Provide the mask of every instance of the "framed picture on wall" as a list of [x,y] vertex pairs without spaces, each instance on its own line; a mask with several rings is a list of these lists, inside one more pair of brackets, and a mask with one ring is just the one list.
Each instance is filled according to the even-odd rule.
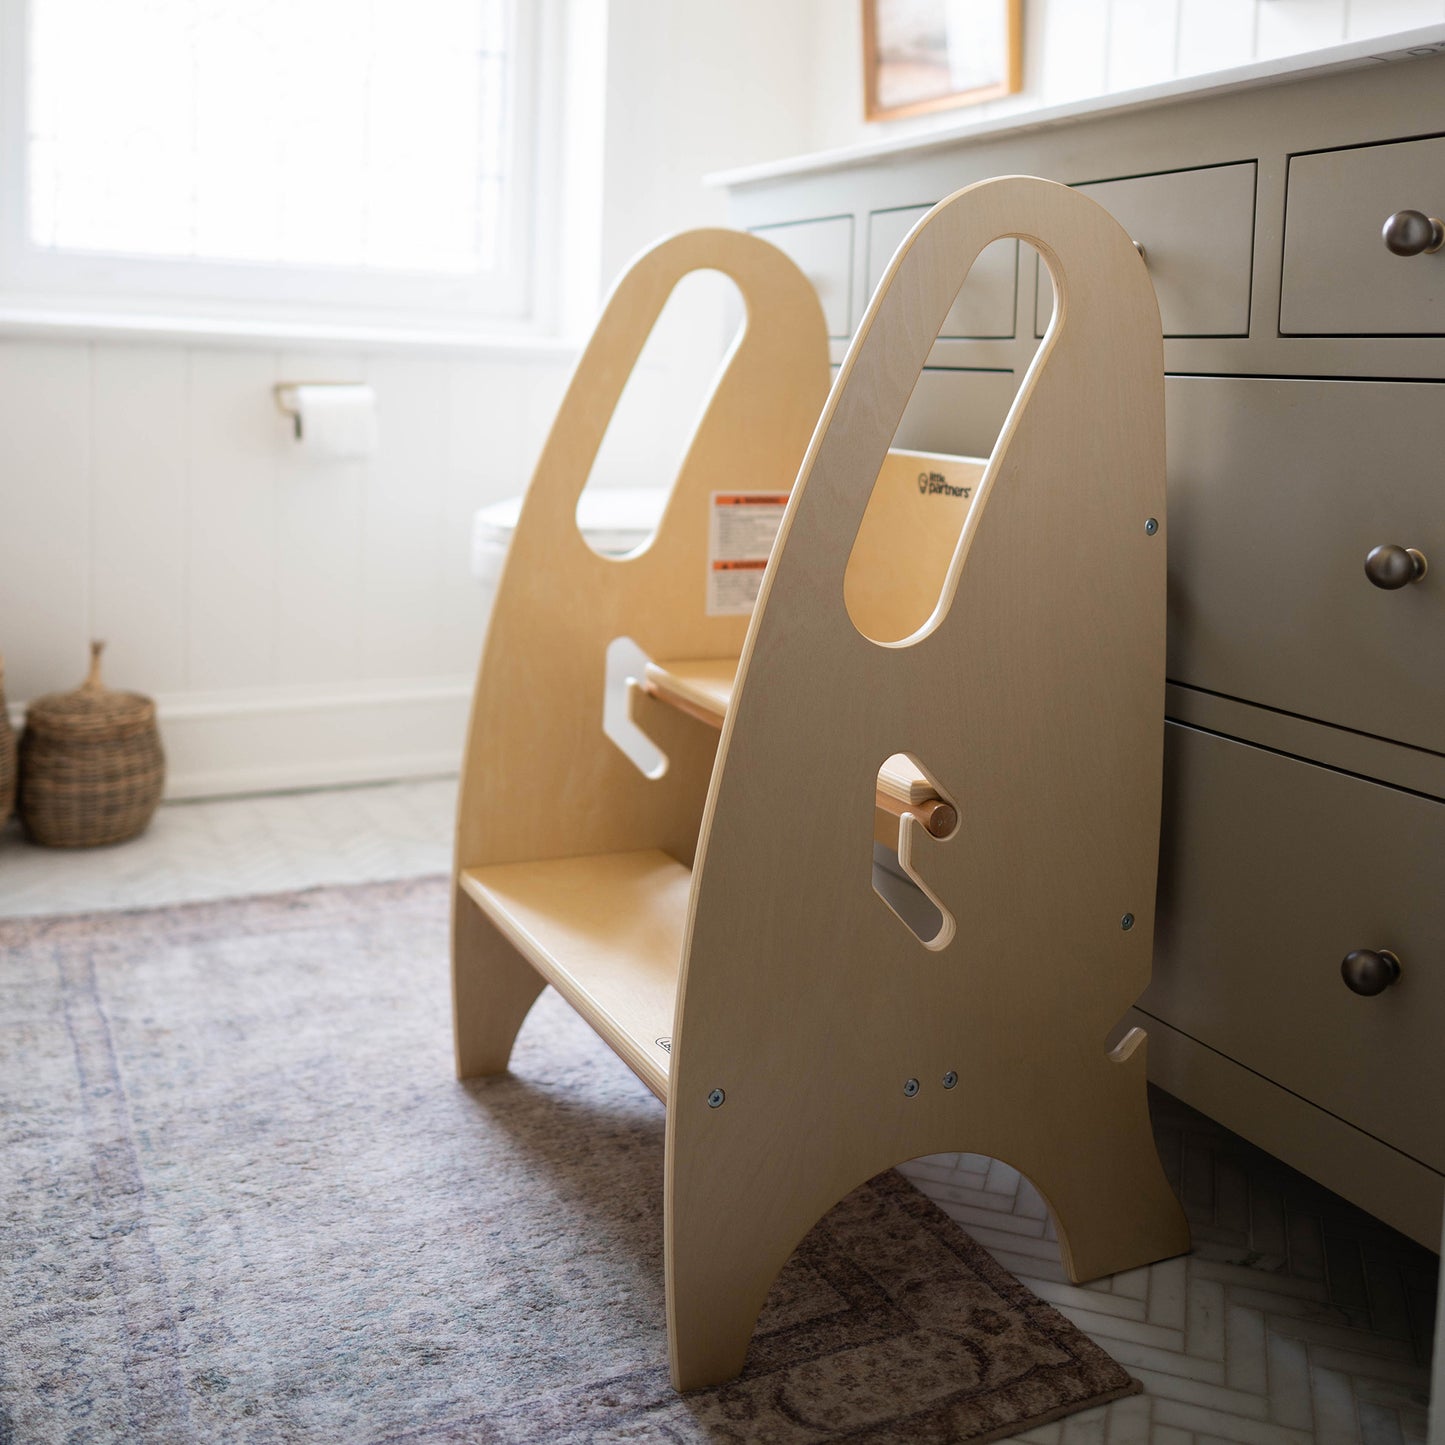
[[863,0],[865,87],[865,115],[868,120],[902,117],[978,102],[1017,92],[1021,87],[1021,0]]

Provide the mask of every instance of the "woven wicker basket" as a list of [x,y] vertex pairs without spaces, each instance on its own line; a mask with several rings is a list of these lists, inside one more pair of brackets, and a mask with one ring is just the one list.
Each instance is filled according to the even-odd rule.
[[4,659],[0,655],[0,828],[7,823],[13,811],[16,796],[17,774],[17,751],[15,735],[9,721],[4,688]]
[[108,689],[100,682],[101,643],[93,643],[91,668],[85,683],[76,691],[46,695],[30,703],[19,748],[19,806],[22,823],[33,842],[60,847],[87,847],[119,842],[137,835],[148,825],[160,799],[164,780],[164,761],[152,701],[142,695]]

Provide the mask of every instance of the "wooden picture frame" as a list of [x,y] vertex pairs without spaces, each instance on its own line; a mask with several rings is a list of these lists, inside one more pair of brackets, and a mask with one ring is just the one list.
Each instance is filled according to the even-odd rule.
[[1022,88],[1022,0],[862,0],[866,121],[900,118],[981,102],[1015,93]]

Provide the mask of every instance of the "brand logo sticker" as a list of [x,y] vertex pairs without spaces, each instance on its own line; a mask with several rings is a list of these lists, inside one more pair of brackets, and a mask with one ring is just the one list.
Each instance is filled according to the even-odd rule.
[[971,487],[953,485],[948,482],[942,474],[935,472],[919,472],[917,479],[918,491],[923,495],[942,495],[968,498],[971,494]]

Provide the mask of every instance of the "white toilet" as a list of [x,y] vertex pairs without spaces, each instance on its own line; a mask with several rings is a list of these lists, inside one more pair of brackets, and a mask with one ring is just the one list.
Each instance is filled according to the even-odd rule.
[[[620,487],[616,488],[588,488],[581,496],[578,513],[579,528],[587,541],[596,551],[610,555],[622,555],[639,547],[654,533],[670,490],[662,487]],[[517,524],[522,498],[518,495],[480,509],[473,516],[471,572],[484,586],[488,611],[492,603],[506,553]]]

